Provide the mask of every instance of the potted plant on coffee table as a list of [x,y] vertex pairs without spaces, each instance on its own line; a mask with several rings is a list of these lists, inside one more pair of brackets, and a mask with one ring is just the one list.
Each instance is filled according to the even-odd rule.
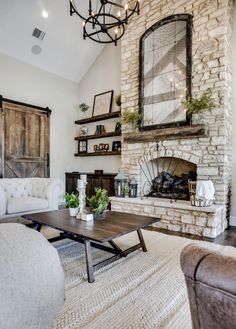
[[66,208],[69,208],[69,212],[71,217],[75,217],[76,216],[78,212],[79,202],[78,198],[78,194],[72,193],[67,193],[65,194]]
[[87,198],[87,204],[90,208],[94,216],[94,220],[95,219],[98,217],[103,215],[105,210],[108,208],[109,200],[106,189],[99,188],[95,188],[95,195],[94,195],[89,198]]

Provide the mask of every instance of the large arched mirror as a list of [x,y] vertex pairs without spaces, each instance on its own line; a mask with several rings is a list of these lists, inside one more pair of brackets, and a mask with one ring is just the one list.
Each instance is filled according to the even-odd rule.
[[140,41],[140,95],[141,129],[145,130],[164,127],[168,127],[187,124],[189,119],[181,102],[189,95],[191,95],[191,68],[192,20],[192,16],[187,14],[178,14],[163,19],[155,24],[145,32]]

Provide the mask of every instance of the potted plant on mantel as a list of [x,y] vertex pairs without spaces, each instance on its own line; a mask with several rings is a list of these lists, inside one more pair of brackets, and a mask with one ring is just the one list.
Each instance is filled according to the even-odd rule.
[[132,130],[137,129],[137,128],[139,124],[140,119],[140,115],[138,111],[131,111],[127,109],[126,109],[122,112],[121,117],[121,122],[122,126],[124,124],[128,126],[128,128],[131,128]]
[[208,90],[201,95],[203,96],[197,97],[193,97],[189,96],[186,100],[182,101],[182,103],[187,110],[186,115],[191,119],[193,114],[198,114],[204,118],[201,114],[200,112],[204,111],[205,110],[210,110],[214,108],[216,106],[212,97],[212,93],[210,89],[206,89]]
[[78,194],[72,193],[67,193],[65,194],[66,208],[69,208],[69,212],[71,217],[75,217],[76,216],[78,212],[79,202],[78,198]]
[[93,214],[95,220],[98,217],[103,215],[104,211],[108,208],[109,200],[106,189],[99,188],[95,188],[95,195],[94,195],[89,198],[87,198],[87,204],[90,208]]

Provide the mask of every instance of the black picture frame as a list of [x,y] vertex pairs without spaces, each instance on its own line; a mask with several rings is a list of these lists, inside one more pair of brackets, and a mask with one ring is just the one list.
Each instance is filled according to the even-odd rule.
[[115,132],[118,131],[122,130],[121,129],[121,122],[117,122],[115,126]]
[[121,141],[113,141],[112,146],[112,151],[121,151]]
[[78,147],[78,153],[87,153],[87,140],[79,140]]
[[92,117],[100,116],[101,115],[110,113],[112,109],[113,95],[114,91],[112,90],[95,95],[94,97],[93,108]]

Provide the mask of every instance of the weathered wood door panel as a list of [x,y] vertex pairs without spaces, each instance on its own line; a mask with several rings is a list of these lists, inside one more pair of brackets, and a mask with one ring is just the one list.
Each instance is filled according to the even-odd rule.
[[0,114],[0,128],[3,127],[3,131],[1,135],[0,151],[3,158],[1,165],[2,177],[49,177],[49,131],[50,117],[46,111],[38,110],[34,108],[8,102],[2,102],[2,111]]

